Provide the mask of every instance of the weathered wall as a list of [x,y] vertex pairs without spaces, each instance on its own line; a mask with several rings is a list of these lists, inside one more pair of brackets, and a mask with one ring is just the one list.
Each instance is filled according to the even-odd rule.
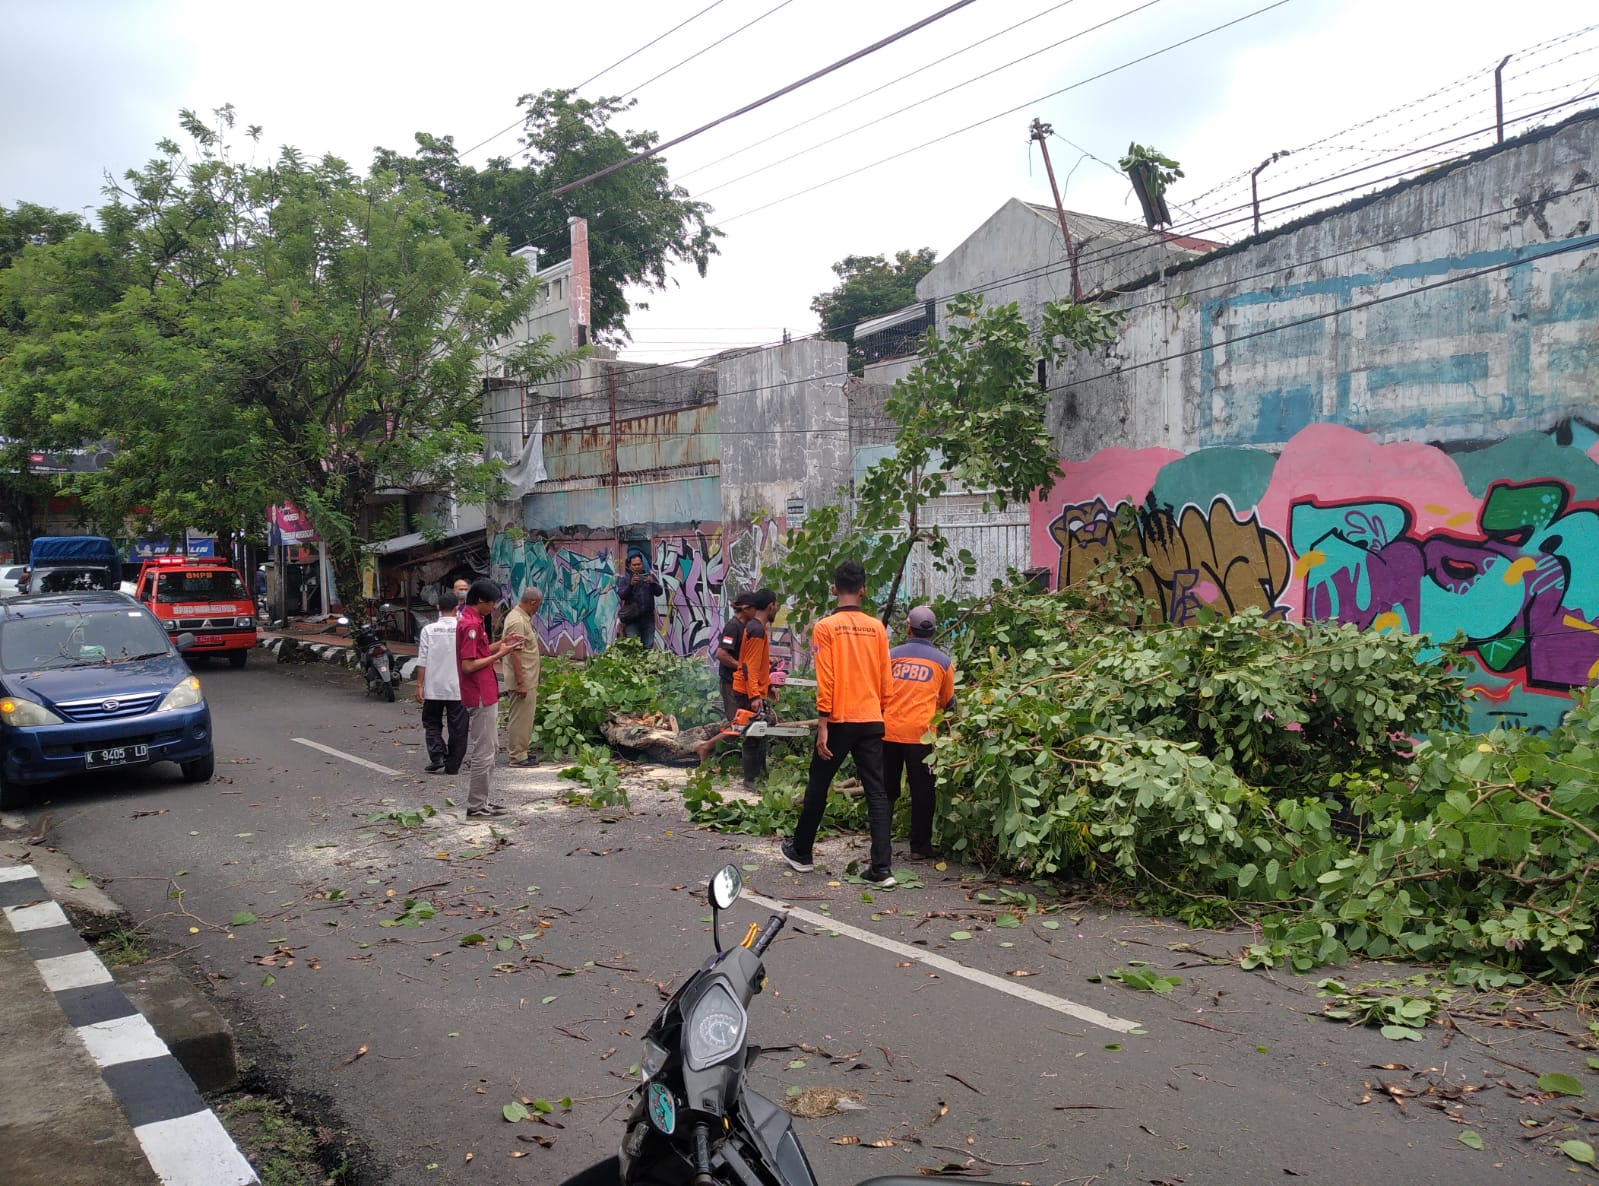
[[1052,403],[1052,425],[1061,457],[1082,459],[1107,446],[1190,450],[1227,445],[1278,447],[1311,423],[1340,423],[1391,441],[1420,436],[1444,442],[1490,439],[1549,426],[1590,407],[1599,388],[1599,351],[1593,331],[1599,303],[1599,195],[1594,175],[1599,149],[1599,115],[1590,114],[1437,170],[1372,197],[1226,250],[1118,297],[1113,303],[1129,313],[1110,362],[1086,359]]
[[1058,584],[1078,579],[1112,553],[1113,513],[1124,502],[1140,508],[1135,526],[1119,543],[1152,563],[1135,578],[1173,623],[1187,621],[1203,606],[1226,613],[1251,605],[1299,619],[1333,620],[1447,638],[1463,631],[1477,663],[1473,725],[1484,729],[1501,722],[1545,729],[1561,719],[1573,692],[1599,676],[1599,433],[1575,419],[1542,433],[1523,433],[1480,447],[1382,442],[1347,428],[1317,424],[1301,429],[1278,452],[1222,447],[1184,454],[1162,448],[1105,450],[1086,461],[1063,463],[1063,478],[1048,497],[1034,502],[1031,526],[1033,563],[1048,566]]
[[718,366],[718,412],[721,447],[721,519],[730,526],[762,522],[797,522],[809,509],[836,501],[850,479],[850,408],[844,392],[848,357],[844,343],[806,339],[726,360]]

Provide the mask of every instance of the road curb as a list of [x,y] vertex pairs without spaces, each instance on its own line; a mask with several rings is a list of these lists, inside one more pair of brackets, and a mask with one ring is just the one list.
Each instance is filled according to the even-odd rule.
[[[291,661],[284,653],[310,655],[314,660],[333,663],[348,667],[355,667],[355,654],[351,647],[338,644],[305,641],[290,635],[278,635],[258,634],[257,648],[266,650],[284,662]],[[418,659],[414,656],[404,656],[400,671],[402,681],[413,681]]]
[[43,982],[116,1099],[153,1171],[166,1186],[258,1186],[258,1177],[162,1039],[117,986],[99,956],[87,946],[30,864],[0,865],[0,907]]

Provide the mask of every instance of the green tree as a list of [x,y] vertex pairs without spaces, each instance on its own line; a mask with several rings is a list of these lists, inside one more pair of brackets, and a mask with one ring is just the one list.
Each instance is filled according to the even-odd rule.
[[801,623],[820,615],[829,603],[828,583],[838,561],[859,558],[868,572],[868,592],[885,622],[892,618],[908,561],[919,543],[939,571],[976,570],[969,552],[955,552],[937,525],[924,522],[923,507],[949,490],[951,480],[984,497],[984,509],[1001,509],[1051,489],[1058,474],[1058,458],[1045,417],[1049,396],[1038,384],[1036,367],[1041,357],[1054,374],[1081,352],[1110,342],[1122,316],[1097,304],[1052,303],[1044,308],[1040,332],[1033,334],[1015,303],[985,310],[982,297],[965,293],[948,302],[946,334],[923,336],[918,367],[896,385],[884,408],[896,425],[895,451],[869,468],[854,494],[852,518],[837,504],[810,511],[802,528],[787,531],[783,556],[766,580],[792,597]]
[[935,265],[936,250],[925,247],[914,252],[903,250],[896,253],[892,262],[881,255],[868,256],[850,255],[831,266],[840,281],[835,287],[814,297],[810,306],[819,318],[823,338],[847,343],[851,373],[861,375],[865,364],[883,356],[881,351],[856,343],[853,336],[856,324],[917,302],[916,285]]
[[625,286],[659,291],[669,284],[668,265],[690,261],[703,278],[722,232],[707,221],[712,208],[672,183],[664,157],[646,159],[558,197],[552,190],[652,147],[660,139],[655,132],[613,129],[612,122],[635,105],[615,98],[580,99],[570,90],[550,89],[518,99],[525,112],[522,140],[524,165],[503,157],[490,159],[481,170],[461,164],[453,136],[416,132],[417,153],[409,158],[389,149],[379,149],[374,168],[424,180],[458,209],[487,221],[492,231],[507,238],[514,248],[529,243],[539,248],[542,267],[569,257],[568,217],[581,216],[589,221],[592,331],[599,340],[626,340],[625,319],[631,310],[648,308],[645,302],[628,303]]
[[[363,178],[333,156],[311,161],[289,147],[265,164],[240,163],[228,148],[235,115],[225,106],[210,127],[189,111],[181,117],[191,148],[164,140],[154,161],[127,173],[102,216],[102,229],[28,251],[17,266],[0,274],[0,299],[17,302],[25,318],[0,363],[0,435],[33,435],[44,448],[108,440],[116,454],[104,472],[79,477],[79,492],[97,519],[171,531],[191,526],[220,530],[259,520],[268,503],[291,498],[308,512],[327,546],[341,591],[357,590],[364,546],[388,530],[367,512],[371,496],[382,488],[444,487],[466,500],[488,496],[498,466],[483,461],[478,423],[481,351],[523,319],[534,295],[524,266],[481,226],[420,181],[381,170]],[[74,261],[87,256],[125,270],[126,284],[112,289],[74,284]],[[553,366],[542,341],[513,357],[512,368],[531,376]]]

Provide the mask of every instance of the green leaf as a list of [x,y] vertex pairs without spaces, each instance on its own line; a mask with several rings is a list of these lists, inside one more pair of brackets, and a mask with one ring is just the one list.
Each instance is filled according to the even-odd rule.
[[1051,930],[1055,930],[1059,929],[1061,924],[1057,920],[1051,919],[1046,919],[1041,921],[1039,925],[1045,929]]
[[1560,1151],[1572,1160],[1581,1164],[1592,1166],[1596,1164],[1594,1147],[1584,1140],[1572,1139],[1562,1142],[1557,1146]]
[[949,936],[950,940],[961,941],[969,940],[973,937],[970,932],[960,930],[952,932]]
[[1004,913],[997,916],[994,924],[996,928],[1005,929],[1014,929],[1022,926],[1021,921],[1016,915],[1008,913]]
[[559,999],[557,995],[546,995],[541,1000],[541,1004],[548,1005]]
[[72,889],[82,889],[88,887],[90,883],[88,878],[82,875],[72,877],[68,884]]
[[1461,1143],[1475,1150],[1481,1151],[1484,1147],[1483,1139],[1475,1131],[1467,1130],[1458,1135],[1456,1139]]
[[497,950],[502,952],[510,950],[515,944],[514,940],[508,937],[502,937],[496,941],[495,946]]
[[485,942],[486,938],[483,934],[474,932],[461,937],[458,943],[462,946],[474,946]]
[[232,927],[240,927],[253,924],[258,921],[257,915],[249,911],[238,911],[231,917],[229,925]]
[[531,1107],[533,1111],[546,1115],[553,1113],[555,1107],[548,1101],[541,1098],[535,1098],[532,1102]]
[[529,1119],[530,1113],[527,1107],[517,1100],[502,1106],[502,1115],[507,1122],[515,1123]]
[[1540,1091],[1563,1096],[1582,1097],[1585,1093],[1582,1084],[1574,1077],[1562,1073],[1553,1072],[1540,1075],[1537,1081]]
[[788,1069],[795,1070],[805,1068],[808,1063],[803,1059],[797,1058],[789,1061],[787,1065]]
[[271,987],[276,981],[275,975],[268,973],[261,982],[262,987]]

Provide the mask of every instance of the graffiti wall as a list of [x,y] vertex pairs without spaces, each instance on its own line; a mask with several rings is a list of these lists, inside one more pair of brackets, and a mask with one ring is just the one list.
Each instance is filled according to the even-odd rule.
[[618,602],[616,583],[630,553],[643,551],[662,584],[664,594],[657,599],[657,644],[682,656],[707,653],[737,591],[754,585],[759,575],[760,557],[776,543],[780,525],[770,522],[744,528],[726,539],[720,530],[659,535],[646,542],[623,543],[620,559],[616,539],[561,539],[500,531],[491,535],[491,576],[501,585],[508,605],[530,583],[545,594],[536,625],[546,653],[589,655],[604,649],[616,635]]
[[[1066,464],[1056,489],[1032,507],[1033,563],[1050,568],[1058,585],[1078,581],[1115,550],[1148,557],[1151,564],[1134,578],[1170,622],[1183,623],[1203,606],[1225,613],[1249,606],[1302,619],[1355,623],[1369,629],[1399,629],[1443,640],[1464,633],[1475,661],[1473,725],[1484,730],[1499,722],[1543,729],[1559,722],[1574,691],[1599,678],[1599,434],[1582,422],[1566,421],[1549,433],[1526,433],[1483,447],[1449,451],[1417,443],[1379,444],[1358,431],[1315,424],[1296,433],[1279,453],[1224,447],[1185,455],[1169,450],[1106,450],[1085,462]],[[1118,538],[1114,512],[1125,504],[1133,509]]]

